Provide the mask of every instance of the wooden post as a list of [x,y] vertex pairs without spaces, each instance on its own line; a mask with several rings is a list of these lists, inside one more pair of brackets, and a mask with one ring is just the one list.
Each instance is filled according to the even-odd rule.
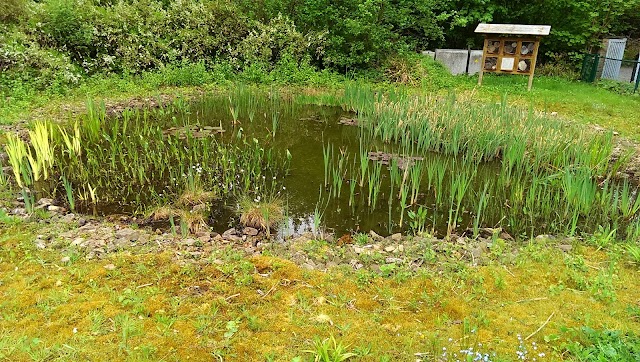
[[487,51],[488,43],[488,39],[487,35],[485,35],[482,60],[481,61],[481,67],[479,76],[478,85],[482,85],[484,69],[485,65]]
[[528,83],[528,91],[531,91],[532,87],[534,74],[537,61],[538,50],[540,42],[540,38],[538,36],[535,40],[534,47],[534,51],[532,57],[530,73]]

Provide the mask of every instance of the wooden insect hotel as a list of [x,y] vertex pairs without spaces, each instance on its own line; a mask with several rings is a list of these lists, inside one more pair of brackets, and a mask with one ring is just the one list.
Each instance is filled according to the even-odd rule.
[[478,84],[482,84],[483,76],[484,72],[529,75],[528,89],[531,90],[541,36],[549,35],[551,27],[544,25],[487,24],[482,23],[477,26],[475,32],[485,36],[482,60]]

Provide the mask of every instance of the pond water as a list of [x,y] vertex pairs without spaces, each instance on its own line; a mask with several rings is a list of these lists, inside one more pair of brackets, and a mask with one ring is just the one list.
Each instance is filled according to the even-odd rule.
[[[599,138],[585,148],[580,143],[564,144],[562,139],[536,137],[549,121],[529,117],[502,105],[473,109],[450,102],[420,103],[392,104],[386,108],[377,101],[368,103],[373,111],[355,114],[342,102],[343,107],[310,104],[304,97],[246,92],[210,95],[191,102],[179,99],[158,109],[129,111],[112,118],[90,107],[89,115],[78,124],[51,136],[55,146],[54,178],[37,184],[62,199],[75,202],[77,211],[102,215],[125,214],[140,216],[151,226],[168,226],[165,218],[152,225],[154,210],[168,205],[181,221],[191,218],[198,201],[193,202],[194,195],[210,190],[215,196],[203,221],[218,232],[240,225],[240,205],[248,200],[257,204],[275,198],[283,206],[285,223],[277,229],[281,236],[322,229],[339,234],[374,231],[383,235],[408,231],[427,231],[442,235],[500,227],[515,236],[561,233],[594,232],[601,224],[622,229],[635,222],[640,205],[634,188],[595,174],[591,165],[594,153],[602,147]],[[501,124],[521,127],[542,143],[536,146],[518,133],[510,134]],[[75,133],[83,150],[72,148]],[[474,132],[485,132],[474,140]],[[26,177],[33,171],[22,169]]]

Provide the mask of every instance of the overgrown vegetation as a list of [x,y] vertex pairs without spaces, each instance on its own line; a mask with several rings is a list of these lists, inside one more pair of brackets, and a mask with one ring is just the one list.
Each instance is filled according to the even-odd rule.
[[373,1],[329,1],[319,0],[296,2],[285,0],[246,1],[242,0],[169,1],[151,0],[114,1],[110,0],[11,0],[2,2],[0,25],[0,85],[5,93],[25,85],[39,89],[57,86],[61,92],[64,87],[77,84],[93,74],[140,74],[145,71],[199,64],[209,70],[239,72],[268,72],[276,68],[298,67],[319,70],[332,70],[343,74],[375,70],[390,66],[393,79],[398,69],[398,57],[443,45],[463,47],[480,45],[480,39],[472,33],[476,23],[483,21],[514,23],[539,23],[552,25],[552,35],[544,41],[548,59],[555,61],[575,61],[581,53],[596,45],[599,38],[611,34],[622,34],[633,27],[632,15],[639,7],[638,1],[584,1],[524,3],[516,2],[500,3],[418,0],[405,0],[397,2]]

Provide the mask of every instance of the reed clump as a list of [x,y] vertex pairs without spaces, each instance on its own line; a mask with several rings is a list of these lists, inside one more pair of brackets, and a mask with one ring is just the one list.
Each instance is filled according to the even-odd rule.
[[261,230],[269,231],[272,230],[284,220],[284,205],[281,199],[277,197],[255,198],[245,196],[240,198],[238,202],[238,206],[240,217],[240,223],[245,226],[252,227]]

